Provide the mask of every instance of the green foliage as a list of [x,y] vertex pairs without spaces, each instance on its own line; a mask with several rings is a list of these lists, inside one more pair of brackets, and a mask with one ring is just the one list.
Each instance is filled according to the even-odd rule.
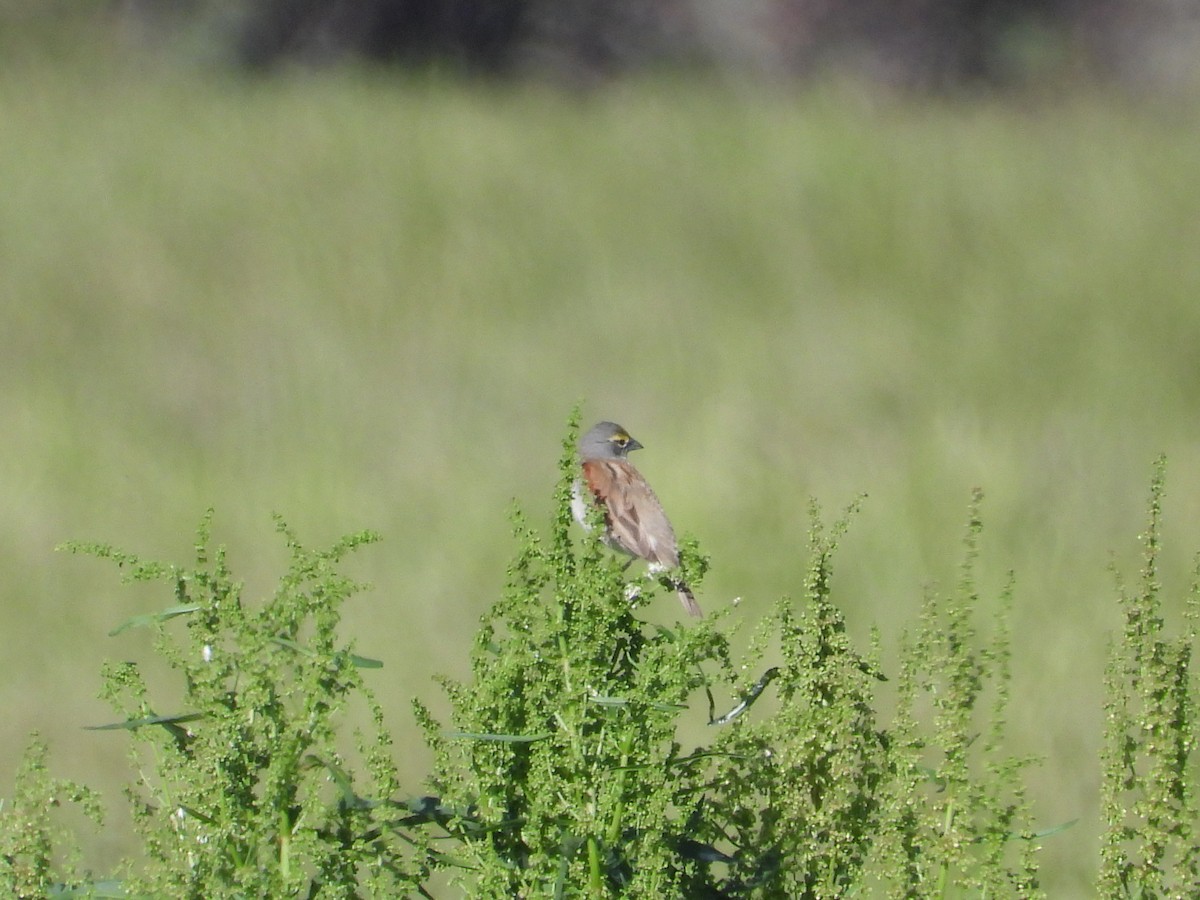
[[[826,533],[815,504],[812,508],[811,552],[803,605],[798,610],[785,598],[760,628],[750,659],[739,671],[755,670],[767,644],[776,644],[781,663],[770,670],[779,706],[770,716],[748,711],[713,741],[713,774],[694,788],[698,811],[704,811],[698,834],[704,842],[727,843],[732,872],[720,883],[724,893],[735,896],[841,897],[862,887],[868,852],[880,829],[888,765],[888,737],[879,731],[874,707],[875,663],[862,658],[853,650],[841,613],[831,601],[832,558],[850,513]],[[757,688],[738,683],[738,693],[746,697]]]
[[[519,545],[503,595],[485,615],[473,649],[470,682],[442,681],[452,704],[453,728],[442,728],[424,703],[415,703],[416,718],[435,756],[430,796],[401,801],[390,736],[361,671],[382,666],[337,639],[341,604],[360,587],[336,569],[348,553],[377,539],[370,533],[351,534],[326,551],[307,550],[281,521],[291,560],[272,597],[247,604],[220,548],[210,549],[210,515],[202,521],[192,568],[144,561],[106,545],[69,545],[126,568],[126,581],[166,581],[173,603],[156,613],[136,616],[113,630],[152,629],[157,653],[180,678],[180,693],[164,702],[135,662],[106,666],[103,692],[121,718],[92,730],[128,733],[135,782],[126,789],[144,852],[111,882],[81,875],[70,836],[50,821],[50,809],[69,798],[99,822],[99,799],[86,789],[48,777],[42,742],[31,743],[11,801],[0,806],[0,889],[14,896],[283,897],[425,896],[447,873],[473,897],[798,898],[1043,897],[1038,842],[1067,826],[1034,831],[1023,776],[1032,760],[1009,753],[1011,574],[1002,588],[989,634],[978,625],[981,493],[972,498],[957,585],[947,596],[930,589],[920,619],[904,637],[894,683],[881,673],[878,633],[866,654],[857,651],[833,594],[834,557],[859,503],[828,527],[812,503],[809,556],[801,601],[781,599],[740,652],[730,609],[673,627],[651,626],[636,616],[645,603],[674,603],[669,582],[658,576],[633,579],[601,542],[598,513],[588,535],[573,525],[569,504],[577,469],[577,412],[564,439],[552,521],[546,538],[514,513]],[[1160,461],[1153,479],[1142,576],[1137,591],[1119,585],[1126,627],[1109,664],[1103,799],[1107,822],[1099,886],[1102,897],[1194,897],[1200,888],[1196,790],[1198,686],[1190,665],[1200,620],[1200,561],[1181,637],[1167,638],[1158,578],[1165,465]],[[355,775],[337,725],[352,702],[364,704],[373,724],[352,750],[365,775]],[[684,542],[683,575],[698,589],[709,564],[693,542]]]
[[[981,645],[972,614],[979,605],[975,569],[979,554],[981,492],[976,490],[964,539],[965,551],[956,592],[946,598],[930,593],[914,635],[907,642],[901,665],[895,726],[889,738],[891,779],[881,832],[881,858],[891,897],[944,896],[952,884],[975,896],[1042,897],[1035,854],[1037,849],[1021,775],[1032,759],[1007,756],[1005,734],[1011,650],[1007,625],[1013,590],[1012,575],[1002,593],[991,640]],[[927,736],[918,725],[918,709],[928,709],[932,728]]]
[[[1040,896],[1034,847],[1029,838],[1029,812],[1019,775],[1029,761],[1008,757],[1002,746],[1009,652],[1007,632],[999,627],[990,643],[980,647],[971,616],[979,601],[974,584],[980,525],[977,494],[965,540],[966,551],[957,592],[946,599],[931,592],[915,635],[903,650],[894,721],[889,727],[880,721],[877,663],[854,652],[842,616],[831,597],[832,559],[850,513],[826,532],[815,507],[804,606],[797,613],[786,599],[760,630],[758,645],[777,641],[783,662],[778,671],[779,709],[771,716],[748,716],[713,743],[722,762],[703,799],[711,816],[707,838],[730,837],[738,874],[722,886],[732,896],[836,898],[876,890],[893,897],[944,896],[955,886],[981,896]],[[994,693],[991,708],[979,708],[986,691]],[[987,740],[977,741],[980,728],[987,728]],[[1007,614],[1008,589],[999,616]]]
[[1104,897],[1162,898],[1200,895],[1200,808],[1197,797],[1200,754],[1197,750],[1197,716],[1200,712],[1200,685],[1192,664],[1200,619],[1200,559],[1187,601],[1183,633],[1173,639],[1167,635],[1159,573],[1166,460],[1159,458],[1151,484],[1148,525],[1142,536],[1143,566],[1137,586],[1131,590],[1115,570],[1124,620],[1123,633],[1112,646],[1106,674],[1106,726],[1102,765],[1102,802],[1107,826],[1102,838],[1099,889]]
[[[473,651],[474,680],[469,686],[445,682],[454,707],[456,731],[442,733],[422,706],[417,707],[437,756],[433,785],[447,805],[463,812],[456,824],[471,873],[472,896],[679,896],[690,865],[681,860],[680,847],[687,833],[687,791],[703,764],[703,756],[685,753],[675,739],[676,725],[690,695],[706,683],[705,664],[728,670],[728,643],[712,620],[690,629],[649,628],[634,616],[638,606],[659,596],[653,585],[643,585],[631,603],[619,562],[593,537],[578,553],[574,546],[569,495],[578,463],[574,448],[577,420],[566,440],[550,538],[545,542],[516,515],[521,549],[511,566],[505,594],[486,616]],[[706,562],[692,554],[684,564],[693,587],[701,580]]]
[[[655,598],[639,585],[632,601],[619,563],[591,536],[576,550],[568,506],[576,468],[574,424],[565,441],[550,537],[546,542],[517,515],[521,551],[510,568],[506,595],[486,616],[473,656],[473,681],[468,685],[447,682],[457,730],[441,731],[423,705],[416,708],[438,757],[433,783],[462,842],[471,896],[844,897],[883,883],[892,896],[944,896],[953,885],[981,895],[1040,896],[1020,772],[1027,761],[1005,757],[1002,747],[1009,649],[1005,630],[979,649],[971,617],[976,601],[973,572],[979,528],[976,498],[958,593],[948,601],[931,594],[917,635],[905,652],[896,725],[889,729],[878,721],[878,663],[855,652],[831,593],[832,559],[853,509],[828,531],[812,508],[811,559],[801,605],[784,599],[758,630],[746,659],[736,663],[723,613],[674,629],[648,626],[634,615],[639,604]],[[678,736],[689,710],[707,695],[711,740],[685,750]],[[933,720],[926,738],[914,711],[922,698],[932,699]],[[692,553],[690,579],[698,585],[705,564]],[[715,716],[716,693],[729,698],[731,712]],[[973,729],[989,721],[982,744]],[[978,708],[989,686],[994,704]]]
[[[66,801],[80,805],[86,815],[99,825],[103,820],[98,796],[90,790],[65,780],[50,778],[46,761],[48,751],[44,743],[35,736],[31,741],[16,776],[12,801],[0,801],[0,896],[27,898],[73,895],[87,881],[78,871],[76,842],[65,828],[51,822],[51,811]],[[55,854],[65,854],[65,859],[57,859]]]
[[[101,728],[127,731],[131,737],[130,764],[138,779],[126,789],[147,859],[129,868],[124,887],[129,894],[162,897],[351,897],[361,888],[376,896],[387,896],[419,882],[422,872],[421,854],[399,854],[394,848],[409,839],[399,824],[411,814],[407,806],[386,802],[398,789],[382,715],[359,670],[379,665],[339,645],[336,633],[342,602],[359,588],[335,568],[346,554],[376,539],[371,533],[352,534],[322,552],[305,549],[282,521],[276,522],[290,549],[290,565],[273,595],[257,606],[246,602],[226,565],[224,549],[209,550],[210,515],[201,524],[194,568],[148,562],[104,545],[70,545],[70,549],[109,559],[127,570],[127,581],[161,580],[172,586],[174,604],[157,615],[137,617],[115,631],[139,625],[155,629],[155,651],[181,679],[179,695],[158,700],[136,662],[105,666],[103,695],[123,718]],[[366,791],[361,794],[337,739],[337,721],[354,697],[365,703],[375,724],[370,734],[359,734],[357,751],[365,768]],[[182,616],[187,623],[182,635],[166,624]]]

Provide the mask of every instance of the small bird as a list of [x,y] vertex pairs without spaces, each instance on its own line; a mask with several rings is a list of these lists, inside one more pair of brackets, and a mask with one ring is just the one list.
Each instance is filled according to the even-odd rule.
[[[579,441],[583,480],[604,512],[605,530],[602,540],[611,548],[648,562],[653,570],[677,569],[680,561],[676,537],[658,499],[644,478],[626,458],[628,453],[643,447],[622,426],[606,421],[593,426]],[[677,578],[670,581],[685,609],[691,616],[702,616],[701,609],[687,584]],[[587,528],[587,509],[580,486],[577,482],[572,501],[573,516]]]

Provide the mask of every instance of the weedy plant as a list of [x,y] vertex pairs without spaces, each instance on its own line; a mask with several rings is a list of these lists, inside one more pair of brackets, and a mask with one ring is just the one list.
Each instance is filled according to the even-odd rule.
[[1125,625],[1119,640],[1112,643],[1106,674],[1106,725],[1102,764],[1102,804],[1106,826],[1101,843],[1100,893],[1105,897],[1166,898],[1200,897],[1200,804],[1197,797],[1200,780],[1200,751],[1197,747],[1200,685],[1193,663],[1200,617],[1200,556],[1185,604],[1184,626],[1179,637],[1169,638],[1162,608],[1163,587],[1159,580],[1165,474],[1165,459],[1158,459],[1152,481],[1148,525],[1142,535],[1143,565],[1137,587],[1129,588],[1114,567]]
[[[705,670],[730,673],[728,641],[713,618],[690,628],[649,627],[635,616],[638,604],[652,598],[656,587],[645,583],[631,600],[620,562],[593,536],[577,552],[569,503],[577,465],[574,424],[566,440],[549,541],[545,541],[516,514],[520,551],[510,567],[504,596],[488,613],[474,646],[472,684],[444,683],[454,707],[454,731],[443,731],[421,703],[415,709],[437,757],[432,783],[445,805],[459,812],[452,824],[461,838],[473,897],[678,896],[695,862],[687,862],[691,788],[707,764],[704,752],[684,752],[674,735],[690,697],[713,678]],[[707,562],[688,545],[683,551],[686,581],[694,586],[701,581]]]
[[46,745],[35,734],[31,739],[16,775],[12,801],[0,801],[0,896],[28,898],[57,896],[63,897],[85,892],[92,893],[112,887],[94,883],[80,872],[77,848],[72,836],[63,825],[51,822],[50,812],[65,802],[77,803],[98,827],[103,819],[99,797],[88,789],[68,781],[51,778],[48,773]]
[[[810,559],[800,600],[782,599],[754,629],[747,652],[735,654],[730,609],[670,629],[639,620],[638,608],[671,588],[653,577],[630,581],[619,559],[571,523],[570,500],[576,473],[577,414],[564,441],[554,515],[545,537],[514,513],[519,546],[503,596],[483,618],[466,684],[443,680],[454,720],[445,727],[418,701],[415,715],[436,755],[427,797],[402,799],[381,712],[361,674],[379,663],[358,656],[336,638],[340,604],[359,587],[336,570],[344,555],[376,539],[371,533],[351,535],[321,553],[305,549],[282,522],[292,559],[273,597],[246,603],[220,549],[209,549],[210,518],[202,523],[193,567],[148,563],[102,544],[70,547],[116,562],[131,581],[164,580],[174,593],[172,606],[121,625],[154,629],[156,651],[180,677],[180,693],[163,701],[134,663],[106,667],[103,688],[121,720],[100,728],[127,732],[135,781],[127,790],[145,852],[107,882],[80,875],[67,838],[48,819],[49,808],[66,797],[100,817],[94,794],[47,776],[44,747],[35,741],[18,776],[14,800],[0,807],[0,891],[16,897],[426,897],[449,876],[468,896],[484,898],[649,898],[1040,897],[1037,844],[1057,828],[1034,833],[1021,775],[1031,761],[1005,751],[1005,718],[1009,695],[1008,578],[988,633],[976,623],[981,496],[971,504],[958,583],[946,597],[930,590],[920,619],[903,640],[898,669],[890,682],[880,671],[878,634],[865,654],[856,651],[832,596],[833,558],[858,503],[830,527],[811,508]],[[1200,615],[1200,588],[1192,588],[1184,635],[1165,638],[1157,578],[1163,474],[1161,461],[1153,482],[1145,565],[1139,590],[1120,589],[1127,624],[1110,662],[1101,893],[1105,898],[1200,896],[1195,778],[1197,687],[1190,663]],[[351,702],[365,703],[374,726],[355,741],[356,775],[337,725]],[[708,564],[693,543],[685,543],[682,575],[699,586]]]
[[[120,729],[131,734],[130,764],[138,780],[126,790],[146,859],[127,866],[119,888],[126,897],[337,897],[402,895],[419,884],[428,866],[422,838],[405,830],[413,815],[407,807],[387,800],[399,792],[381,712],[360,672],[381,665],[340,646],[336,632],[342,602],[360,587],[335,569],[346,554],[377,539],[370,532],[350,535],[325,552],[305,549],[281,520],[277,524],[290,549],[290,565],[272,596],[257,605],[246,602],[226,565],[224,549],[209,549],[210,515],[201,524],[193,568],[147,562],[103,544],[72,544],[68,548],[117,562],[129,581],[165,581],[173,588],[174,604],[158,613],[133,618],[118,628],[145,627],[155,629],[155,650],[180,677],[182,691],[172,700],[156,699],[136,663],[106,666],[103,693],[122,718],[98,729]],[[375,726],[370,734],[358,734],[357,749],[366,771],[363,790],[347,765],[337,731],[338,718],[353,699],[367,704]],[[187,622],[182,632],[168,623],[178,618]]]
[[1000,595],[991,640],[981,642],[973,615],[980,602],[975,573],[979,553],[981,492],[975,491],[964,540],[965,552],[955,593],[945,598],[929,593],[915,633],[906,636],[901,659],[894,724],[888,734],[888,779],[877,847],[877,876],[892,897],[967,895],[983,897],[1040,897],[1036,842],[1067,825],[1034,832],[1020,773],[1035,760],[1008,755],[1004,748],[1010,674],[1010,647],[1007,623],[1013,591],[1012,573]]
[[[676,629],[645,625],[634,613],[658,586],[640,586],[632,604],[620,561],[602,548],[595,529],[578,545],[568,504],[578,464],[574,449],[577,420],[565,441],[553,523],[546,541],[517,516],[521,549],[510,570],[505,596],[488,614],[474,650],[472,683],[445,683],[454,709],[454,730],[443,730],[420,703],[416,711],[437,754],[433,785],[463,846],[463,880],[472,896],[835,898],[884,889],[891,897],[946,896],[956,887],[981,895],[1039,896],[1034,846],[1018,773],[1028,760],[1005,757],[1001,745],[1008,672],[1008,635],[1002,630],[980,649],[971,619],[979,526],[975,499],[959,591],[947,601],[931,594],[920,626],[905,652],[898,690],[900,711],[890,728],[878,720],[878,662],[856,653],[830,594],[833,556],[855,506],[832,528],[824,528],[814,505],[810,565],[801,602],[782,600],[758,629],[747,659],[734,661],[726,612]],[[687,712],[707,702],[709,739],[684,749],[679,736]],[[685,577],[695,587],[707,564],[690,544],[684,554]],[[934,719],[927,738],[917,725],[916,709],[928,698]],[[975,740],[983,718],[990,722],[984,742]],[[992,707],[978,708],[990,683]]]

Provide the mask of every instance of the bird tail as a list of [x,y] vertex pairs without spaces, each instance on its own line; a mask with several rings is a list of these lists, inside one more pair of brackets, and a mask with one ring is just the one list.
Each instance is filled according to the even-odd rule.
[[683,581],[676,581],[674,585],[681,603],[686,611],[692,616],[697,617],[702,616],[702,611],[691,590]]

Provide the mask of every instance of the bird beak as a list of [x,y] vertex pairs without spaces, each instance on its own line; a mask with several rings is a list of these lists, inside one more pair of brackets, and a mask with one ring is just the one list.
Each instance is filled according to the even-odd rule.
[[626,453],[639,449],[643,449],[643,445],[635,439],[631,438],[625,448],[624,447]]

